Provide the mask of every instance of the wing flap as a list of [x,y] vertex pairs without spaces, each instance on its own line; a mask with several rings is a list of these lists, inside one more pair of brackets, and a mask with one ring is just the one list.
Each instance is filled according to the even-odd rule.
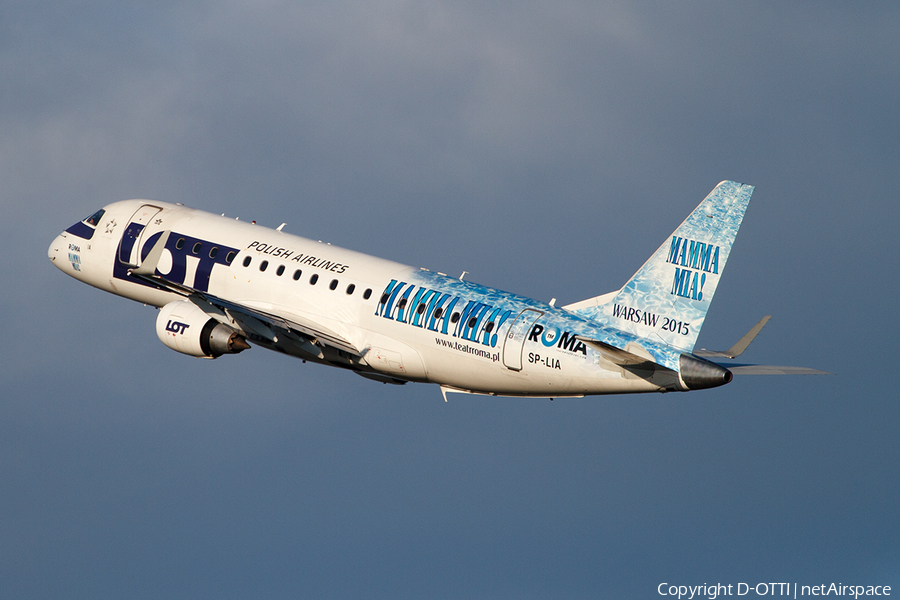
[[312,344],[320,343],[357,356],[361,355],[360,350],[342,336],[311,319],[294,313],[288,313],[279,309],[266,310],[243,303],[232,302],[206,294],[197,293],[206,301],[234,313],[241,313],[248,314],[276,328],[297,333],[309,339]]

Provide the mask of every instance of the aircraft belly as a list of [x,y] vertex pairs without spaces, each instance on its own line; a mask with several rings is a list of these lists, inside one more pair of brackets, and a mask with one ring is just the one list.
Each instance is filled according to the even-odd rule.
[[386,336],[377,333],[369,332],[364,341],[363,357],[368,366],[380,373],[400,378],[405,380],[425,382],[430,380],[423,358],[412,346]]
[[657,375],[649,374],[642,377],[613,366],[609,368],[601,367],[599,363],[566,356],[542,356],[534,352],[525,352],[525,362],[522,370],[513,370],[504,365],[499,354],[481,356],[450,353],[433,349],[427,351],[423,349],[421,353],[427,367],[428,381],[443,385],[475,392],[502,395],[552,397],[657,391],[668,386]]

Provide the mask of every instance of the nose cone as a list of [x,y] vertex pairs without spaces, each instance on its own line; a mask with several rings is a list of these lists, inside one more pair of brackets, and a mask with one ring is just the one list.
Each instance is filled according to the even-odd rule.
[[48,248],[48,259],[58,268],[63,269],[65,262],[65,237],[61,234],[55,238]]

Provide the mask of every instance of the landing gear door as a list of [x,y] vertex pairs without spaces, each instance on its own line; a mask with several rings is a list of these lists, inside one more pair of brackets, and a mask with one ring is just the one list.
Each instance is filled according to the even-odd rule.
[[126,264],[133,265],[137,265],[139,261],[139,249],[143,241],[144,234],[146,227],[151,221],[162,209],[151,205],[142,205],[134,214],[131,218],[126,228],[119,246],[119,261]]
[[516,371],[521,371],[523,367],[522,357],[527,334],[537,319],[545,313],[532,309],[524,309],[516,318],[509,330],[505,339],[503,349],[503,363],[510,369]]

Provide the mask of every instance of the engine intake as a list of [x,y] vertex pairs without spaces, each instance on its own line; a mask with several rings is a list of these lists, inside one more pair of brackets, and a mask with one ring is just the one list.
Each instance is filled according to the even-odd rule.
[[235,330],[215,320],[190,301],[174,301],[161,308],[156,323],[156,331],[159,338],[164,344],[175,351],[195,357],[216,358],[224,354],[236,354],[250,347],[246,340]]

